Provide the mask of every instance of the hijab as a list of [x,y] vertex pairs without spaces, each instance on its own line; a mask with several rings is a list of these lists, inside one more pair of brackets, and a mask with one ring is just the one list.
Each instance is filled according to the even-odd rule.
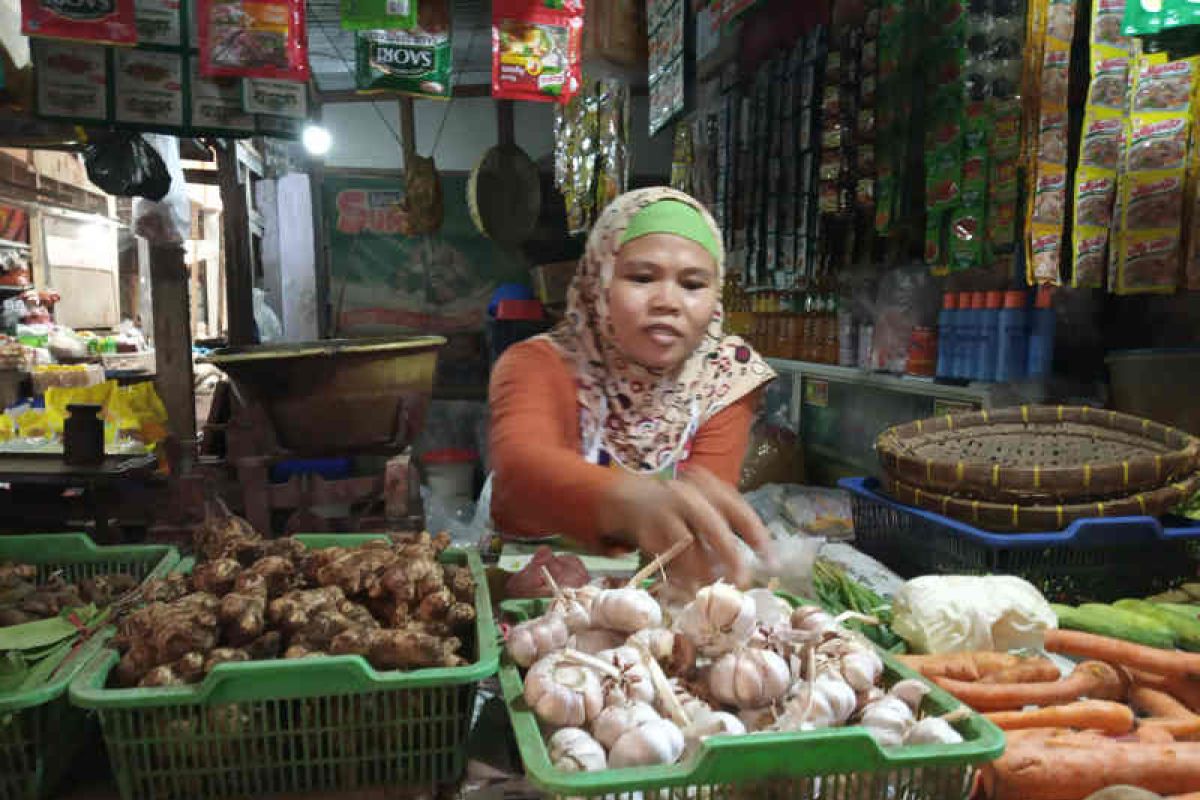
[[619,249],[626,241],[651,233],[672,233],[697,242],[713,255],[718,269],[715,290],[719,293],[726,273],[719,229],[704,206],[689,195],[666,187],[652,187],[624,193],[605,208],[590,234],[568,294],[565,319],[545,336],[558,350],[575,374],[584,443],[598,436],[605,450],[631,472],[654,473],[672,464],[693,423],[700,424],[775,377],[773,369],[739,337],[723,334],[723,311],[719,299],[700,345],[683,363],[669,370],[649,368],[628,359],[615,344],[608,308],[608,294]]

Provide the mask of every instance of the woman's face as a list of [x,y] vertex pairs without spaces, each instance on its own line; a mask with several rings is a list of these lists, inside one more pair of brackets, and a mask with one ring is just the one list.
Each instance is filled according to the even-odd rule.
[[717,268],[715,260],[701,245],[680,236],[659,233],[642,236],[627,243],[618,251],[608,297],[609,313],[615,344],[627,358],[646,367],[668,369],[682,364],[701,343],[718,301]]

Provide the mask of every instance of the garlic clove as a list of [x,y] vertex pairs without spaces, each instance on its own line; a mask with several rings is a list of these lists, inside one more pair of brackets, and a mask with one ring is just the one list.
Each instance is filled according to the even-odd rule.
[[846,682],[856,691],[867,691],[877,684],[883,673],[883,662],[877,653],[873,649],[853,649],[841,658],[841,671]]
[[908,745],[929,744],[955,744],[963,742],[963,737],[945,720],[940,717],[927,717],[913,724],[904,738],[904,744]]
[[616,768],[659,765],[675,763],[683,753],[685,742],[683,734],[675,724],[659,717],[628,731],[615,742],[609,753],[609,767]]
[[918,711],[925,696],[932,690],[924,681],[917,679],[905,679],[894,684],[887,694],[904,702],[914,714]]
[[592,772],[607,769],[607,759],[604,748],[584,730],[574,727],[560,728],[548,740],[548,750],[550,761],[555,768],[568,772]]
[[591,603],[591,622],[593,626],[611,629],[629,634],[645,628],[660,627],[662,623],[662,611],[657,602],[649,593],[641,589],[626,586],[621,588],[602,590],[597,593]]
[[567,641],[566,647],[591,655],[620,646],[626,639],[624,634],[609,630],[593,628],[576,631]]
[[601,711],[592,724],[592,736],[607,749],[611,749],[620,737],[630,730],[644,724],[661,718],[657,711],[646,703],[635,701],[626,704],[610,706]]

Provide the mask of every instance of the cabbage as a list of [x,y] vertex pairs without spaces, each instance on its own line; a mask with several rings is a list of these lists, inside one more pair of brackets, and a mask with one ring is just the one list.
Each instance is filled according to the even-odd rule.
[[1043,596],[1028,581],[1012,576],[924,576],[906,582],[894,595],[892,628],[917,652],[940,653],[988,650],[1003,651],[1022,649],[1042,650],[1044,630],[1057,626],[1057,618]]

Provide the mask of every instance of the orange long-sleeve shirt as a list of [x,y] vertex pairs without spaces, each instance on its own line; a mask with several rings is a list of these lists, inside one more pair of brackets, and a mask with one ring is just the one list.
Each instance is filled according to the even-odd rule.
[[[493,471],[491,513],[497,529],[509,534],[530,535],[560,533],[588,546],[601,544],[596,511],[605,489],[621,476],[616,470],[587,463],[581,452],[580,416],[574,378],[559,352],[546,341],[529,341],[510,346],[494,366],[489,391],[491,418],[489,454]],[[755,391],[714,415],[698,428],[687,464],[703,467],[733,486],[737,484],[759,393]]]

